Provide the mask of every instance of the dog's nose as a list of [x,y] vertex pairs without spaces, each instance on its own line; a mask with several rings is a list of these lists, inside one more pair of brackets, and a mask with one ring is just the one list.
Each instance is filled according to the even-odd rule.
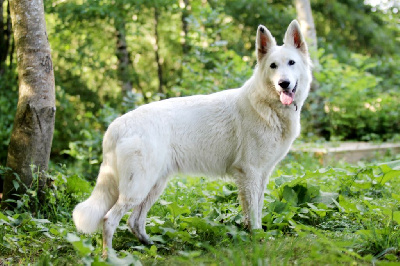
[[286,89],[289,87],[290,83],[289,81],[284,80],[280,80],[278,83],[278,84],[281,88]]

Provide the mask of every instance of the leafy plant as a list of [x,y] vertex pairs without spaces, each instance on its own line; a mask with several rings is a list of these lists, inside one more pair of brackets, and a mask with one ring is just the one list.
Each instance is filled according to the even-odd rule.
[[[87,197],[93,187],[88,182],[62,168],[49,176],[53,183],[46,191],[44,204],[39,204],[36,212],[30,213],[30,207],[36,199],[31,196],[22,198],[20,207],[14,211],[0,212],[0,251],[8,258],[4,261],[9,263],[37,261],[61,263],[68,257],[68,263],[89,264],[151,263],[155,264],[206,263],[218,260],[225,264],[246,262],[257,263],[329,263],[333,261],[344,263],[367,263],[380,260],[398,262],[400,213],[399,204],[399,162],[362,166],[348,166],[322,168],[312,171],[305,170],[294,160],[288,159],[277,170],[268,186],[263,213],[263,229],[251,233],[242,226],[241,208],[237,200],[237,188],[231,183],[200,178],[180,177],[172,179],[163,195],[150,211],[147,221],[147,231],[156,245],[144,246],[129,232],[127,225],[121,223],[116,232],[113,245],[114,249],[106,261],[101,257],[102,243],[100,232],[88,237],[77,234],[71,220],[71,212],[77,202]],[[127,221],[128,213],[122,220]]]
[[[326,139],[341,140],[358,140],[371,141],[390,139],[400,130],[400,125],[397,121],[397,117],[400,115],[397,106],[400,99],[394,91],[390,90],[385,90],[381,78],[372,74],[370,70],[376,67],[376,62],[372,61],[369,57],[356,54],[351,54],[352,64],[346,63],[342,63],[332,54],[327,54],[324,50],[319,50],[320,55],[321,71],[314,73],[315,77],[319,84],[319,89],[310,93],[310,103],[306,103],[306,117],[311,118],[305,125],[307,134],[313,133],[318,134],[313,127],[318,126],[317,130],[322,131]],[[323,99],[323,103],[314,103],[313,99]]]

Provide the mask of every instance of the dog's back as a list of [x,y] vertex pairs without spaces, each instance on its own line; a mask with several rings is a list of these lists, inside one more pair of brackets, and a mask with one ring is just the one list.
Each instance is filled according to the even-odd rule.
[[[154,149],[165,165],[164,170],[170,173],[177,172],[189,174],[198,173],[218,176],[225,175],[227,169],[234,158],[238,143],[238,132],[237,127],[241,124],[237,104],[239,89],[232,89],[205,96],[201,95],[170,99],[143,106],[117,119],[110,125],[103,145],[108,145],[108,141],[123,142],[124,149],[135,150],[134,143],[130,143],[131,138],[140,138],[142,142],[146,142],[146,152]],[[149,159],[143,167],[156,167],[148,164],[153,159]]]

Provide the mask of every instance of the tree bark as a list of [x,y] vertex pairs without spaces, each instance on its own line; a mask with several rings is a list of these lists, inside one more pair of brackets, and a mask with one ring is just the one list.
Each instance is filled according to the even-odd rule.
[[189,6],[189,0],[181,0],[182,2],[182,14],[181,18],[182,24],[182,30],[183,36],[182,49],[183,55],[185,55],[189,52],[190,48],[188,40],[188,22],[187,20],[190,14],[188,4]]
[[127,49],[126,36],[126,30],[125,21],[122,19],[116,22],[117,50],[116,54],[118,59],[118,72],[119,78],[122,83],[122,88],[124,96],[128,91],[132,91],[131,70],[132,63],[129,52]]
[[154,28],[155,42],[154,47],[155,55],[157,66],[157,70],[159,82],[159,85],[158,92],[166,97],[166,92],[163,85],[163,76],[162,65],[159,53],[159,35],[158,30],[159,16],[159,12],[156,6],[154,9]]
[[316,52],[318,48],[317,37],[313,18],[312,13],[310,2],[309,0],[296,0],[295,2],[297,14],[298,19],[301,27],[301,30],[305,37],[307,41],[311,56],[314,66],[319,66],[319,61]]
[[[38,184],[41,189],[45,184],[45,177],[44,173],[47,169],[49,160],[54,128],[55,114],[55,88],[53,68],[45,24],[43,0],[10,0],[10,7],[18,65],[19,91],[18,104],[8,151],[7,166],[12,170],[5,175],[3,200],[11,198],[13,194],[20,194],[35,181],[33,173],[38,176]],[[20,183],[18,190],[14,185],[15,181]],[[3,207],[10,206],[3,201]],[[20,177],[16,179],[15,173]]]

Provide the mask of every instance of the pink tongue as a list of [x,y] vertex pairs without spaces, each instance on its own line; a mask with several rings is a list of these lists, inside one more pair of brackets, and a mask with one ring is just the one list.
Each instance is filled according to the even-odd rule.
[[282,104],[286,105],[290,105],[293,101],[294,93],[284,92],[283,91],[280,95],[280,100]]

